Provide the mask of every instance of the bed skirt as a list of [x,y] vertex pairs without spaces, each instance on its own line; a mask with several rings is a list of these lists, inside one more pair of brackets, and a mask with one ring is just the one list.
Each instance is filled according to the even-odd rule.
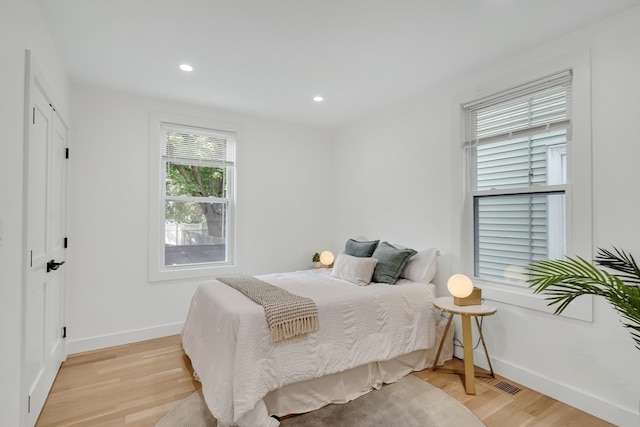
[[[416,351],[390,360],[371,363],[344,371],[309,380],[287,385],[279,389],[269,392],[264,399],[269,415],[282,416],[292,414],[298,414],[312,411],[332,403],[346,403],[359,397],[374,389],[378,389],[384,384],[393,383],[413,371],[419,371],[432,366],[445,328],[447,319],[442,315],[438,320],[436,328],[437,334],[436,345],[429,349]],[[438,364],[442,364],[453,357],[453,338],[454,328],[450,328],[448,332]]]

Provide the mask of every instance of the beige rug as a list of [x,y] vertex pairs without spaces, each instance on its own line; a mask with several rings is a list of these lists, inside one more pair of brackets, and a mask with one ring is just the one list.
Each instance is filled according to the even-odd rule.
[[[411,427],[484,427],[483,423],[465,406],[439,389],[412,375],[408,375],[394,384],[386,385],[346,404],[333,404],[305,414],[288,418],[281,421],[281,427],[388,427],[394,426]],[[217,423],[205,406],[201,392],[197,391],[174,407],[155,427],[216,427]]]

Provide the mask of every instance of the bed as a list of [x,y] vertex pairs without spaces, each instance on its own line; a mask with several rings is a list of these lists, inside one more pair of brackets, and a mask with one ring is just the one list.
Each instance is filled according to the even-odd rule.
[[[277,427],[279,422],[274,416],[307,412],[331,403],[345,403],[385,383],[394,382],[410,372],[432,366],[437,346],[444,330],[445,320],[430,302],[437,297],[435,285],[423,281],[431,275],[421,272],[422,282],[399,277],[393,286],[385,283],[370,282],[363,286],[339,276],[348,254],[339,254],[334,269],[318,269],[256,276],[261,280],[284,289],[293,294],[311,298],[317,306],[319,329],[302,337],[276,343],[272,342],[263,307],[218,280],[206,280],[196,289],[182,333],[182,342],[185,352],[191,360],[195,375],[201,381],[203,394],[208,407],[221,425],[248,427]],[[450,336],[440,358],[439,363],[452,357],[453,342]],[[407,262],[403,269],[411,277]]]

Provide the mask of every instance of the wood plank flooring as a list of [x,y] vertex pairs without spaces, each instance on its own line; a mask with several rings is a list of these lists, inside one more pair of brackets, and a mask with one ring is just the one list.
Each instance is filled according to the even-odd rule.
[[[69,356],[63,364],[37,423],[37,427],[69,426],[80,427],[132,426],[151,427],[178,402],[200,387],[199,383],[193,379],[193,372],[188,358],[182,350],[179,335]],[[413,374],[450,394],[469,408],[489,427],[552,426],[599,427],[612,425],[590,415],[501,377],[490,382],[476,379],[476,396],[466,395],[461,375],[432,371],[428,369]],[[522,390],[512,395],[495,386],[501,381]],[[462,369],[462,362],[455,359],[446,363],[447,368]]]

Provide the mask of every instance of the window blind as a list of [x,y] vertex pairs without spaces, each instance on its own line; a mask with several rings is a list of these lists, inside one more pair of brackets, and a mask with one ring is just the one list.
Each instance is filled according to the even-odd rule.
[[471,146],[528,136],[545,131],[570,128],[571,110],[571,71],[564,71],[509,90],[463,105],[466,116],[465,146]]
[[168,159],[185,162],[198,161],[203,161],[222,162],[226,164],[233,163],[233,151],[231,148],[233,135],[220,132],[213,132],[209,130],[196,128],[187,128],[165,123],[161,124],[164,147],[163,153]]

